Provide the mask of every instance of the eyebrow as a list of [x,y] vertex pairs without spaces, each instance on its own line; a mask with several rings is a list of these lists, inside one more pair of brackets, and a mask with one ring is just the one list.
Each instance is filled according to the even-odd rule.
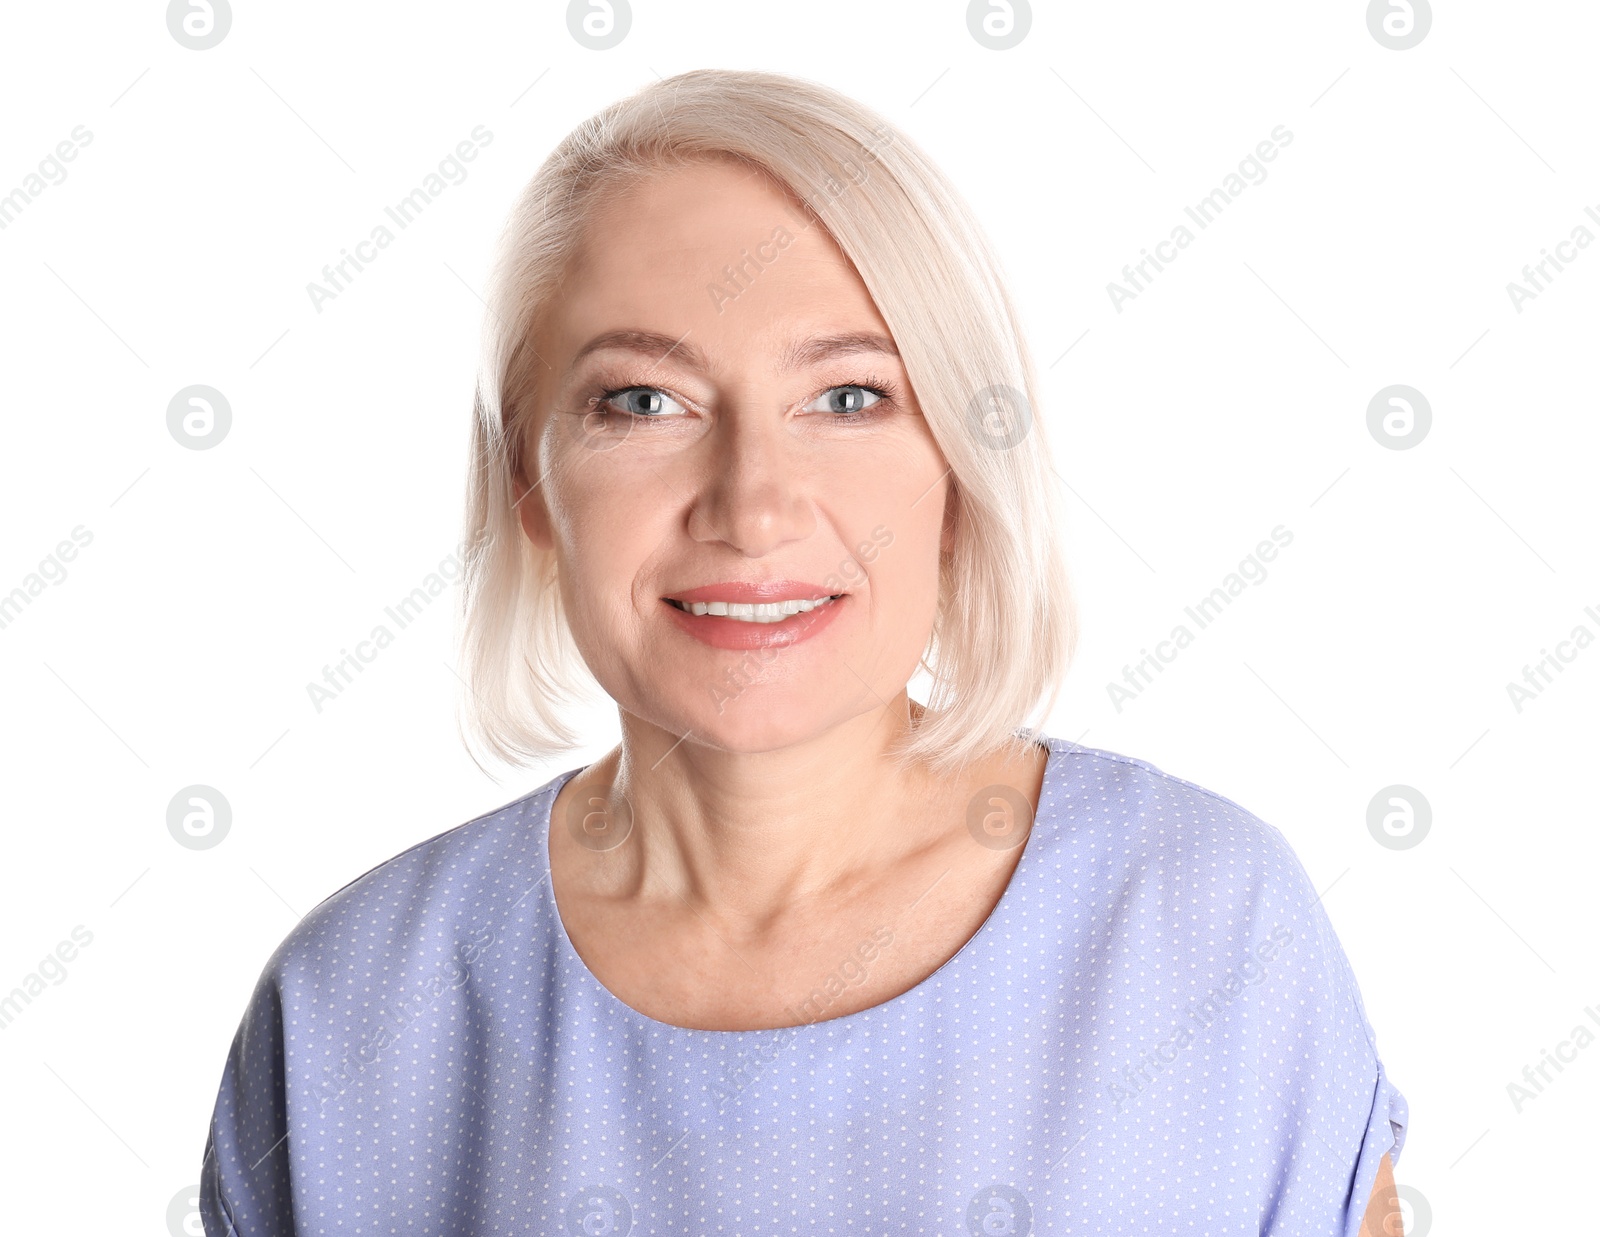
[[[575,355],[569,372],[588,354],[604,350],[619,350],[646,356],[659,363],[673,353],[691,368],[704,372],[710,367],[704,352],[683,337],[677,339],[652,331],[625,329],[603,332],[581,347]],[[899,357],[898,349],[889,337],[877,332],[863,331],[820,336],[792,343],[779,358],[779,372],[787,372],[840,356],[868,353]]]

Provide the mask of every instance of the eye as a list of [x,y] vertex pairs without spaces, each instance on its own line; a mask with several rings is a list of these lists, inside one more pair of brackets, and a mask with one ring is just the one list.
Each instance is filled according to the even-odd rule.
[[657,389],[648,387],[632,386],[607,391],[596,397],[596,410],[614,410],[625,416],[637,417],[641,419],[660,419],[673,414],[674,410],[679,414],[685,411],[681,405]]
[[860,384],[846,384],[831,388],[811,404],[806,406],[805,411],[825,412],[834,414],[841,419],[849,419],[853,416],[862,413],[885,397],[885,392]]

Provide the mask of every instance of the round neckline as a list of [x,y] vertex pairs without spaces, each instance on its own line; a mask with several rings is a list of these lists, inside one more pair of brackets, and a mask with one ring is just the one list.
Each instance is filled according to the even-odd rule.
[[1035,741],[1047,749],[1037,807],[1031,829],[1001,895],[981,924],[951,956],[912,987],[877,1004],[844,1015],[794,1025],[726,1030],[684,1027],[640,1012],[612,992],[590,969],[570,939],[555,896],[550,846],[554,801],[566,784],[590,766],[581,766],[564,773],[546,792],[546,801],[537,824],[541,841],[541,864],[548,889],[548,899],[562,962],[599,1003],[627,1021],[659,1033],[707,1037],[725,1037],[724,1042],[732,1042],[733,1037],[771,1036],[780,1033],[799,1034],[821,1026],[841,1030],[861,1025],[874,1018],[889,1017],[897,1009],[926,997],[939,977],[973,954],[999,931],[994,926],[1010,903],[1034,848],[1044,804],[1058,770],[1057,739],[1039,735]]

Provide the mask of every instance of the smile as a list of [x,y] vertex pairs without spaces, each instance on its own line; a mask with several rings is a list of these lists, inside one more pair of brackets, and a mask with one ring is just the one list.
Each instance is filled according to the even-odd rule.
[[662,597],[662,614],[672,625],[699,644],[721,650],[744,651],[793,648],[822,638],[852,606],[849,593],[827,594],[823,586],[810,582],[777,581],[760,584],[729,582],[683,590],[683,597]]
[[829,604],[838,598],[841,594],[811,599],[799,599],[776,602],[748,603],[721,601],[704,601],[684,602],[669,598],[663,599],[680,611],[694,615],[723,617],[743,622],[762,623],[776,623],[800,613],[806,613]]

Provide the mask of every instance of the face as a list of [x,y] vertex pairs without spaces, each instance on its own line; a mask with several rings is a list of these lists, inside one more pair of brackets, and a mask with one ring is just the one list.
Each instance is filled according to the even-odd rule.
[[919,663],[935,616],[941,550],[949,547],[947,467],[916,402],[887,327],[854,268],[823,229],[764,175],[730,163],[709,162],[653,174],[591,216],[586,237],[532,342],[544,364],[533,392],[518,510],[530,540],[555,552],[565,613],[586,664],[621,709],[667,731],[730,751],[766,752],[814,738],[842,722],[896,701]]

